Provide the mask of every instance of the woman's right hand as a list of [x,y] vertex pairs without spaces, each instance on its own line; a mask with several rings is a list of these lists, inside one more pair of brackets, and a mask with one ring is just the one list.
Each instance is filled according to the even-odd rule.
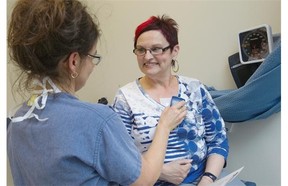
[[179,102],[170,107],[166,107],[162,113],[159,121],[158,125],[163,125],[169,129],[170,131],[174,129],[178,125],[182,122],[185,117],[187,113],[187,110],[185,105],[185,101],[180,101],[182,102]]

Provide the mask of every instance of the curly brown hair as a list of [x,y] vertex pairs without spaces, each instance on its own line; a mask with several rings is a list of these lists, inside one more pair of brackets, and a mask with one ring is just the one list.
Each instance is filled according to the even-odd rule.
[[18,77],[20,87],[21,83],[27,91],[29,90],[29,86],[33,78],[41,78],[48,76],[56,81],[61,81],[61,74],[63,74],[57,67],[59,62],[64,60],[73,52],[78,52],[80,56],[86,55],[92,48],[100,37],[100,31],[96,17],[92,17],[88,12],[86,7],[77,0],[18,0],[13,10],[8,31],[8,44],[11,60],[22,70],[22,74]]

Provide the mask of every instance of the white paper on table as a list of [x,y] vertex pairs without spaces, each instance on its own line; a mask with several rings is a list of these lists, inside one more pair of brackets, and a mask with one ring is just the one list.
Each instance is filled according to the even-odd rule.
[[236,177],[237,177],[237,175],[241,172],[244,167],[244,166],[242,167],[226,176],[218,180],[217,180],[213,183],[208,186],[224,186],[230,182]]

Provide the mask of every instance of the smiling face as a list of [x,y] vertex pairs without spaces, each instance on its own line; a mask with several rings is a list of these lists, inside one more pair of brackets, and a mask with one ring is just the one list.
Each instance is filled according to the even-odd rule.
[[[164,51],[162,54],[152,55],[148,49],[145,54],[140,56],[137,56],[138,65],[141,71],[147,76],[152,78],[156,76],[171,75],[171,73],[172,59],[177,56],[179,48],[178,44],[174,46],[173,50],[169,49]],[[156,47],[159,48],[164,48],[170,45],[169,44],[168,42],[160,31],[156,30],[152,30],[143,33],[138,37],[137,41],[136,48],[139,48],[152,49]]]

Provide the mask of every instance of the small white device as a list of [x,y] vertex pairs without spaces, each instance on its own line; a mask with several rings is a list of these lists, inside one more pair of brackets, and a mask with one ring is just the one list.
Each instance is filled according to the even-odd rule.
[[252,63],[263,62],[264,60],[272,50],[273,44],[272,31],[270,26],[266,24],[264,24],[256,27],[245,30],[239,32],[238,36],[238,40],[239,52],[240,62],[243,64],[248,64]]

